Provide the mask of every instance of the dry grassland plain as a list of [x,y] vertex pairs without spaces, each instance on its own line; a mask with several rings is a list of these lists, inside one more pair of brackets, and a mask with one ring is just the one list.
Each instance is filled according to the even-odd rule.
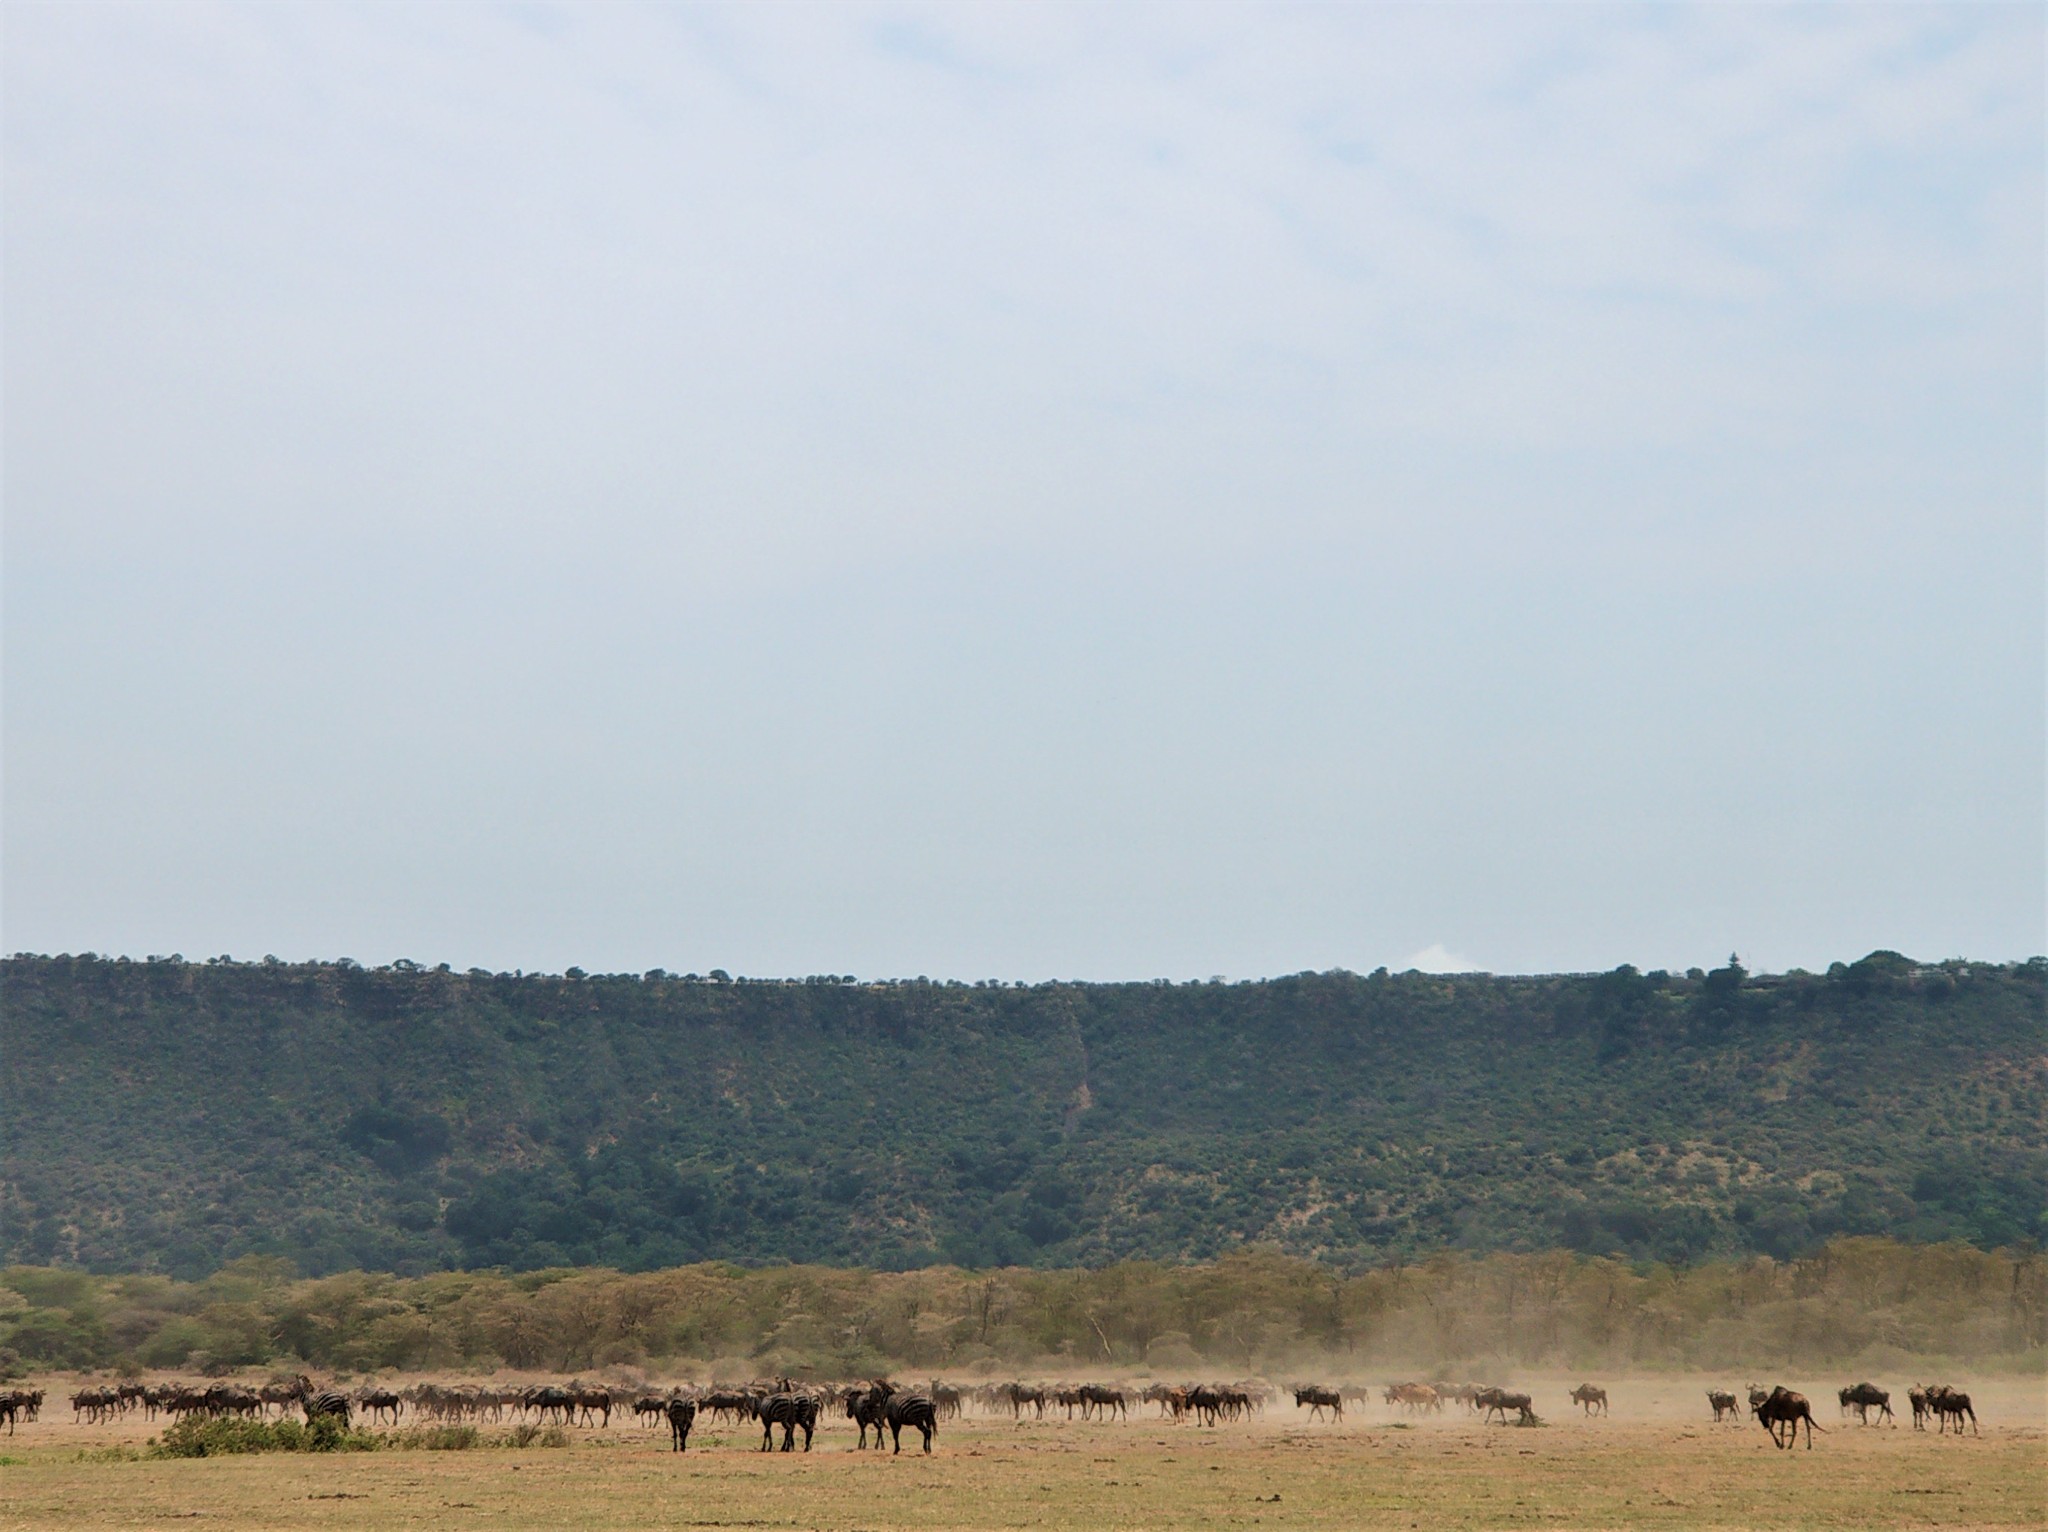
[[1522,1379],[1547,1423],[1537,1430],[1483,1425],[1459,1412],[1413,1422],[1377,1403],[1332,1425],[1278,1403],[1256,1421],[1213,1429],[1159,1422],[1148,1411],[1112,1424],[977,1417],[943,1424],[934,1457],[855,1453],[849,1424],[830,1421],[810,1455],[757,1454],[752,1430],[701,1426],[685,1455],[669,1452],[665,1435],[630,1426],[576,1432],[570,1448],[262,1455],[190,1460],[123,1460],[96,1455],[113,1443],[142,1444],[152,1428],[137,1419],[98,1427],[74,1425],[56,1387],[44,1420],[0,1441],[0,1530],[160,1527],[362,1529],[437,1527],[490,1529],[761,1528],[1331,1528],[1943,1528],[2048,1526],[2048,1410],[2040,1380],[1970,1381],[1984,1434],[1958,1439],[1840,1420],[1830,1384],[1797,1378],[1824,1429],[1813,1450],[1777,1451],[1758,1425],[1713,1425],[1703,1391],[1745,1379],[1606,1379],[1615,1414],[1583,1420],[1564,1397],[1575,1378]]

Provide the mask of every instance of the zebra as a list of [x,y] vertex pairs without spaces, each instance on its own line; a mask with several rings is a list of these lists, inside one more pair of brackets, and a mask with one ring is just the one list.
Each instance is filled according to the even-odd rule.
[[783,1431],[782,1452],[793,1451],[795,1431],[801,1429],[804,1436],[804,1451],[810,1451],[819,1412],[818,1402],[815,1397],[791,1391],[773,1394],[761,1399],[756,1406],[756,1414],[763,1427],[762,1451],[771,1450],[773,1429],[779,1425]]
[[351,1425],[351,1406],[347,1395],[334,1389],[308,1395],[301,1401],[308,1425],[319,1419],[330,1418],[338,1420],[344,1429]]
[[675,1397],[666,1401],[665,1412],[672,1435],[672,1450],[678,1452],[686,1451],[687,1439],[695,1419],[697,1408],[695,1402],[687,1398]]
[[894,1394],[885,1402],[884,1417],[891,1430],[894,1453],[901,1454],[900,1435],[905,1426],[914,1427],[922,1433],[924,1452],[930,1455],[937,1422],[935,1405],[930,1396],[922,1393]]

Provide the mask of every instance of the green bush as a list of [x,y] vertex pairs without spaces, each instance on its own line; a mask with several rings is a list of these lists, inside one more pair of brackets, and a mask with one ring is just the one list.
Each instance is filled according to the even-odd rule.
[[542,1426],[530,1421],[516,1426],[497,1439],[496,1445],[511,1448],[537,1447],[552,1448],[566,1447],[571,1444],[567,1432],[560,1426]]
[[395,1449],[441,1451],[474,1449],[485,1445],[485,1439],[475,1426],[454,1424],[418,1427],[381,1437],[382,1445]]
[[382,1444],[372,1433],[344,1426],[334,1417],[320,1417],[309,1423],[288,1419],[273,1422],[240,1418],[204,1418],[189,1416],[173,1424],[148,1449],[151,1458],[187,1458],[284,1451],[299,1452],[363,1451],[376,1450]]

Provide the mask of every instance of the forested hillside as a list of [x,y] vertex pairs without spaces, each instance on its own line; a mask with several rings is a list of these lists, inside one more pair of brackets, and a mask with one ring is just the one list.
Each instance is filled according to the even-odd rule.
[[1522,978],[1329,973],[1250,983],[1019,986],[640,976],[519,976],[416,968],[16,957],[0,967],[5,1144],[0,1260],[198,1276],[248,1252],[285,1255],[303,1271],[591,1264],[641,1270],[709,1259],[857,1264],[1078,1265],[1129,1257],[1201,1259],[1250,1243],[1350,1266],[1437,1249],[1570,1249],[1681,1261],[1754,1252],[1793,1256],[1843,1233],[2004,1245],[2048,1237],[2048,1078],[2043,963],[1919,965],[1884,952],[1820,975],[1640,974]]

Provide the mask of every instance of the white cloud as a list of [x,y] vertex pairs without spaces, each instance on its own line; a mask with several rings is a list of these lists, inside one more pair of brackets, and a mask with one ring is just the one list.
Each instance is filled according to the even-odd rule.
[[1471,961],[1452,952],[1440,943],[1433,943],[1403,960],[1396,971],[1416,970],[1425,973],[1444,974],[1480,972],[1479,966]]

